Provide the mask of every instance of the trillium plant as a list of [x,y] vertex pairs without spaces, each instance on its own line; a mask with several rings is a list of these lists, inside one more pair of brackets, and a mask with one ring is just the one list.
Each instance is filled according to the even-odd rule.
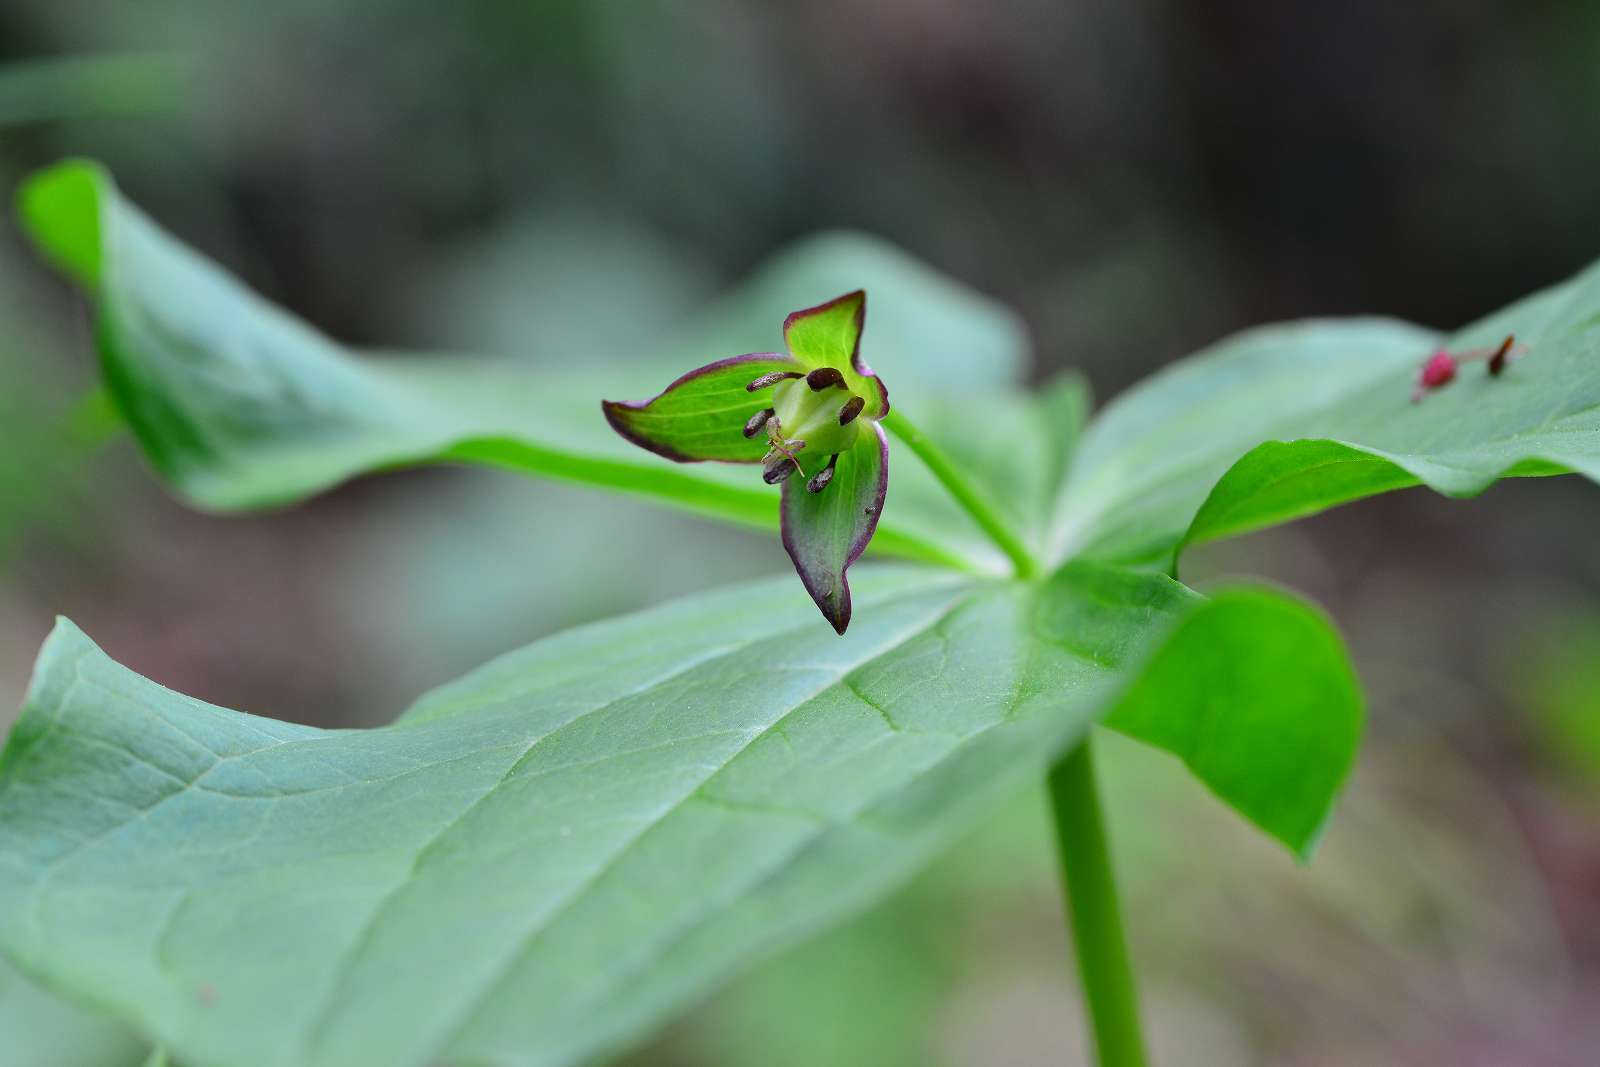
[[[19,192],[22,227],[88,300],[107,397],[160,481],[187,504],[218,514],[289,505],[360,475],[425,464],[470,464],[561,480],[781,535],[807,598],[790,578],[735,584],[540,639],[427,693],[381,728],[326,731],[183,697],[122,666],[65,619],[49,635],[0,762],[0,997],[51,1008],[11,1012],[64,1062],[103,1063],[104,1042],[185,1067],[543,1067],[594,1062],[634,1044],[753,963],[885,896],[1009,796],[1046,781],[1088,1025],[1101,1065],[1143,1064],[1137,997],[1096,782],[1097,731],[1115,731],[1170,755],[1243,820],[1308,861],[1354,759],[1365,712],[1339,633],[1318,607],[1273,586],[1234,582],[1199,594],[1180,579],[1185,550],[1407,486],[1469,497],[1503,477],[1600,473],[1600,270],[1592,269],[1450,334],[1385,318],[1318,319],[1245,331],[1175,364],[1096,411],[1073,374],[1027,389],[1028,345],[1014,315],[876,240],[825,234],[788,253],[655,351],[607,366],[356,353],[271,305],[140,213],[96,164],[72,160],[37,174]],[[903,451],[889,492],[888,440]]]

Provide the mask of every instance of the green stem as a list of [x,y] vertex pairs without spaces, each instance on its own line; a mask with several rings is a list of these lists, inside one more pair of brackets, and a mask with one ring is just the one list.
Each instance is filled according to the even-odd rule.
[[1146,1063],[1140,1028],[1137,997],[1101,812],[1090,740],[1087,736],[1051,770],[1049,781],[1067,904],[1073,930],[1079,973],[1092,1024],[1096,1061],[1102,1067],[1142,1067]]
[[1017,577],[1027,579],[1037,575],[1039,568],[1029,549],[999,514],[987,497],[961,474],[938,447],[896,409],[883,418],[882,424],[913,452],[1013,563]]
[[[1135,988],[1101,811],[1088,735],[1051,770],[1049,781],[1067,906],[1073,930],[1080,978],[1088,1008],[1099,1067],[1144,1067],[1145,1061]],[[883,419],[884,426],[909,447],[1012,562],[1018,578],[1036,577],[1040,568],[1028,549],[982,493],[914,425],[896,410]]]

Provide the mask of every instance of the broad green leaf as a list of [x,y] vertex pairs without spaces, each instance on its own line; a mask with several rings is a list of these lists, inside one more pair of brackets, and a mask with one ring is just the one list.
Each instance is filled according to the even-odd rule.
[[0,1063],[22,1067],[137,1067],[145,1061],[146,1047],[130,1029],[107,1017],[76,1006],[39,988],[0,959]]
[[1362,697],[1338,633],[1321,613],[1305,603],[1266,590],[1238,588],[1221,591],[1186,617],[1153,657],[1107,719],[1107,726],[1175,755],[1224,801],[1301,857],[1308,860],[1354,759],[1361,733]]
[[[600,415],[600,398],[648,396],[660,389],[662,360],[653,354],[628,371],[574,365],[555,371],[460,358],[372,357],[347,350],[256,296],[209,262],[176,242],[118,194],[108,175],[94,164],[70,161],[35,175],[19,195],[23,223],[48,258],[73,276],[96,304],[98,344],[107,385],[154,467],[182,498],[199,507],[221,511],[286,504],[370,471],[420,463],[475,462],[621,490],[722,519],[776,527],[779,494],[743,468],[673,465],[637,451],[615,434]],[[887,299],[874,298],[874,326],[864,345],[869,357],[902,368],[902,383],[913,396],[949,391],[943,363],[931,352],[920,375],[913,343],[924,334],[894,329],[941,300],[932,322],[948,326],[945,347],[974,339],[999,356],[988,378],[996,389],[1010,374],[1011,321],[968,293],[952,298],[950,282],[932,282],[888,252],[859,256],[855,284],[884,281]],[[927,473],[908,463],[903,494],[891,494],[874,545],[880,551],[954,566],[994,567],[999,558],[970,521],[931,486]],[[782,312],[729,349],[702,353],[696,362],[777,345]],[[830,275],[848,263],[836,238],[828,243]],[[680,350],[684,342],[664,338],[663,349]],[[967,328],[949,325],[973,312]]]
[[[1600,476],[1600,270],[1594,267],[1565,284],[1532,297],[1448,338],[1398,322],[1379,320],[1316,321],[1250,330],[1169,368],[1114,402],[1088,429],[1062,501],[1052,542],[1054,555],[1157,560],[1186,544],[1252,530],[1389,489],[1422,484],[1456,497],[1477,494],[1499,478],[1575,471]],[[1423,359],[1439,344],[1459,350],[1494,344],[1510,333],[1529,350],[1500,377],[1491,379],[1482,364],[1466,364],[1456,382],[1412,404],[1410,389]]]
[[[44,649],[24,711],[0,759],[0,948],[61,988],[112,1008],[194,1067],[570,1064],[613,1049],[757,957],[863,905],[895,884],[1084,734],[1169,629],[1202,602],[1178,583],[1158,575],[1075,563],[1043,584],[1018,584],[917,570],[873,570],[856,576],[857,619],[843,639],[816,625],[811,605],[780,595],[792,580],[735,587],[539,641],[423,698],[392,727],[329,732],[228,711],[170,692],[118,666],[66,622]],[[1218,684],[1278,683],[1275,673],[1241,669]]]

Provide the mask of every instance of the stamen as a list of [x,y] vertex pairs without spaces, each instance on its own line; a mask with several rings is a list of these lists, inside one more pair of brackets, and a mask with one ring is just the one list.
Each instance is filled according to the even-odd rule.
[[1505,368],[1509,354],[1514,343],[1514,335],[1508,335],[1490,358],[1488,364],[1488,371],[1491,376],[1499,376]]
[[747,439],[752,438],[767,424],[768,420],[774,416],[775,412],[774,408],[768,408],[758,412],[749,419],[743,429],[743,434]]
[[788,371],[776,371],[761,376],[750,382],[746,387],[747,391],[754,392],[775,385],[781,381],[803,377],[800,372]]
[[865,405],[865,399],[859,396],[854,396],[845,404],[839,415],[838,421],[841,426],[847,425],[859,416]]
[[777,484],[785,480],[798,470],[798,464],[788,455],[780,453],[768,460],[763,473],[763,479],[768,484]]
[[806,377],[807,385],[814,391],[819,392],[827,388],[836,386],[843,387],[844,383],[843,375],[837,369],[830,367],[824,367],[811,371]]
[[834,454],[830,459],[827,465],[807,482],[806,487],[810,493],[820,493],[832,480],[839,454]]

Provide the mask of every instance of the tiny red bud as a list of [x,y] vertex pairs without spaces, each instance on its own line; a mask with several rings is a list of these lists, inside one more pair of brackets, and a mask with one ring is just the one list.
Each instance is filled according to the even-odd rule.
[[1423,366],[1411,395],[1411,402],[1418,403],[1427,391],[1439,388],[1453,380],[1457,372],[1458,362],[1457,358],[1444,349],[1438,349],[1426,362]]
[[1424,388],[1433,389],[1447,384],[1455,378],[1458,365],[1456,358],[1442,348],[1428,360],[1422,369],[1419,382]]

